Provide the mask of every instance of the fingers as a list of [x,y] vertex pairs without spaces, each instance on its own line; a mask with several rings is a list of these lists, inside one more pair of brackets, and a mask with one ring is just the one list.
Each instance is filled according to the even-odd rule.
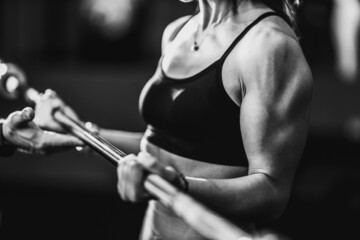
[[79,146],[83,146],[84,144],[81,140],[73,136],[69,135],[56,133],[54,132],[44,131],[44,133],[42,136],[43,139],[39,142],[43,143],[39,145],[40,150],[42,150],[47,153],[50,153],[62,150],[67,149],[73,148]]
[[50,89],[46,89],[44,93],[44,97],[56,97],[57,95],[57,94],[54,90]]
[[29,107],[27,107],[23,109],[21,115],[22,113],[23,120],[26,121],[32,121],[35,116],[35,113],[33,109]]
[[44,92],[43,98],[46,100],[50,98],[52,107],[54,109],[53,112],[59,109],[61,109],[65,114],[73,119],[78,119],[77,114],[67,105],[64,102],[57,94],[54,90],[48,89]]
[[142,201],[149,198],[150,195],[147,193],[144,187],[144,179],[147,174],[143,166],[137,161],[137,157],[132,154],[127,156],[122,160],[120,161],[117,169],[118,179],[118,185],[117,183],[118,192],[122,199],[126,201],[130,201],[135,202]]
[[75,112],[68,106],[64,103],[62,99],[58,96],[56,92],[48,88],[41,96],[40,100],[37,102],[35,110],[36,114],[34,121],[39,126],[44,129],[61,133],[67,132],[63,125],[57,121],[54,117],[54,113],[59,110],[60,110],[73,120],[79,121],[79,119]]
[[78,116],[70,107],[66,105],[66,106],[63,107],[63,109],[64,113],[72,119],[75,120],[79,121],[79,117]]
[[25,125],[29,122],[32,121],[35,115],[35,114],[32,108],[28,107],[26,107],[21,111],[17,111],[13,113],[8,117],[10,117],[9,121],[10,121],[11,128],[17,128]]
[[143,175],[141,167],[137,162],[136,159],[131,159],[133,160],[126,161],[122,170],[124,178],[123,192],[123,196],[124,200],[130,201],[134,201],[138,200],[136,192],[140,191],[142,179],[142,175]]
[[152,156],[146,153],[142,152],[138,155],[139,162],[145,167],[145,168],[151,172],[160,176],[178,188],[187,191],[188,189],[188,184],[186,180],[184,175],[171,166],[166,166],[162,164],[158,161]]
[[187,191],[188,185],[182,174],[178,172],[171,166],[166,166],[162,164],[155,158],[148,153],[140,152],[137,156],[133,155],[129,155],[125,157],[122,161],[120,161],[117,169],[118,177],[118,192],[123,200],[137,202],[135,201],[143,200],[151,198],[151,196],[146,190],[144,186],[144,179],[148,176],[149,172],[160,176],[178,188]]
[[58,98],[56,92],[52,90],[48,89],[41,95],[41,99],[37,102],[36,107],[35,109],[36,113],[34,120],[34,122],[42,128],[48,130],[65,133],[65,129],[60,124],[54,120],[53,116],[54,112],[58,110],[63,108],[64,104],[62,100]]
[[173,181],[178,178],[177,177],[178,175],[174,168],[170,166],[166,166],[162,164],[155,158],[149,154],[148,153],[140,152],[138,155],[138,159],[141,164],[148,170],[153,173],[158,175],[169,181]]
[[128,200],[129,200],[127,192],[128,190],[128,185],[131,183],[128,183],[128,176],[130,175],[128,166],[132,161],[136,161],[136,156],[132,154],[128,155],[124,158],[124,159],[119,162],[117,170],[118,178],[118,185],[117,183],[118,192],[123,200],[127,201]]
[[138,155],[138,159],[141,163],[146,168],[150,171],[157,174],[162,171],[162,167],[161,167],[160,163],[158,163],[157,159],[152,156],[149,154],[144,152],[140,152]]
[[56,92],[50,89],[47,89],[42,96],[43,101],[49,101],[50,105],[52,108],[52,113],[57,110],[63,108],[64,102],[58,97]]

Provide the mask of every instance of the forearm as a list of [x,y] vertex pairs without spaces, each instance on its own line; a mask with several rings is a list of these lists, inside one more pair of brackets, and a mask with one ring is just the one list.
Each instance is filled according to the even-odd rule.
[[278,217],[283,211],[287,201],[287,191],[282,189],[266,175],[261,173],[254,174],[238,178],[230,179],[209,179],[187,178],[190,186],[189,189],[189,194],[212,209],[213,209],[226,217],[239,221],[245,221],[258,222],[272,220]]
[[118,130],[108,129],[103,129],[103,128],[99,130],[99,135],[121,150],[127,154],[138,154],[140,151],[140,142],[143,135],[143,133],[141,132],[131,132]]

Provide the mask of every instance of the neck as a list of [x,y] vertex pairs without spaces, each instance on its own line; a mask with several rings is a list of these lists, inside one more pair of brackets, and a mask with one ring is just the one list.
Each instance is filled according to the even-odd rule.
[[232,1],[228,0],[198,0],[199,6],[199,26],[203,31],[207,28],[217,24],[222,21],[227,17],[232,14],[231,12],[243,5],[245,5],[249,2],[251,2],[251,0],[239,0],[237,1],[237,5],[234,6]]
[[197,27],[194,32],[194,38],[193,43],[191,49],[194,51],[198,51],[202,42],[206,36],[214,32],[214,29],[221,24],[228,24],[236,18],[236,22],[239,22],[239,19],[246,18],[254,9],[258,9],[264,5],[259,4],[260,0],[237,0],[235,4],[230,0],[198,0],[198,4],[199,9],[197,23]]

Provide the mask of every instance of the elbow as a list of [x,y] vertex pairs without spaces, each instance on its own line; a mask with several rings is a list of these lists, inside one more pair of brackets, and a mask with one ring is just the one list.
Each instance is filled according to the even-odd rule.
[[276,181],[267,174],[261,174],[263,179],[263,183],[259,194],[256,195],[256,200],[254,199],[257,204],[254,205],[254,210],[251,218],[252,222],[257,223],[266,223],[275,221],[279,219],[283,214],[286,209],[288,202],[290,194],[290,188],[286,185],[282,185],[277,181]]
[[267,198],[267,200],[262,205],[259,209],[260,209],[259,216],[256,218],[254,222],[263,223],[276,221],[277,220],[281,217],[285,210],[288,202],[288,197],[284,196],[285,194],[274,193],[273,196]]
[[266,196],[263,196],[263,202],[259,204],[260,206],[259,208],[261,212],[259,212],[260,217],[258,219],[257,217],[257,222],[270,222],[278,220],[283,214],[286,209],[288,202],[290,194],[290,190],[287,188],[277,186],[274,182],[271,182],[269,188],[268,186],[268,191],[264,191],[266,192]]
[[281,217],[285,210],[288,202],[286,197],[282,194],[272,193],[268,193],[271,191],[264,191],[264,195],[256,198],[257,199],[252,199],[252,204],[249,204],[247,209],[243,210],[235,211],[236,213],[232,217],[228,216],[236,222],[251,222],[255,224],[265,224],[273,222],[277,220]]

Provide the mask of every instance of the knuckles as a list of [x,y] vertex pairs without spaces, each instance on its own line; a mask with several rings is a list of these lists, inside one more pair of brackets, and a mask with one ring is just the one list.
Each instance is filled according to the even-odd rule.
[[144,171],[144,167],[137,161],[137,156],[130,154],[125,157],[122,161],[121,160],[117,169],[118,175],[118,182],[117,186],[118,192],[122,199],[126,201],[137,202],[143,200],[145,195],[143,186],[143,182],[145,174]]

